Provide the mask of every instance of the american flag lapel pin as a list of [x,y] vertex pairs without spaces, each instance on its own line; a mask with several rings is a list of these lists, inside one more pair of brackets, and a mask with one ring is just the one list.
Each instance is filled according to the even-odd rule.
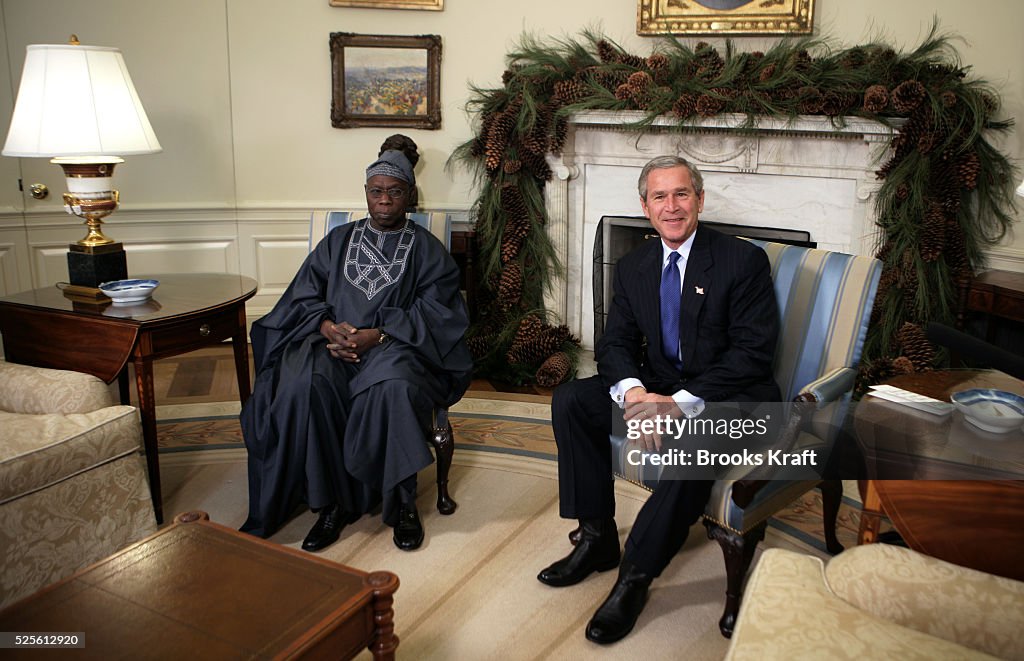
[[695,286],[695,293],[698,295],[704,295],[704,291],[703,287],[697,286]]

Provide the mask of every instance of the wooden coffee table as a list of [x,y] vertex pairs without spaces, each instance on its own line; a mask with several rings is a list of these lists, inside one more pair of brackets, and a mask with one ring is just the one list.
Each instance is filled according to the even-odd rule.
[[257,285],[254,279],[238,274],[173,274],[150,276],[161,282],[150,300],[131,306],[115,306],[108,301],[102,304],[73,300],[55,287],[43,288],[0,298],[0,326],[7,361],[42,367],[71,370],[93,374],[108,383],[121,376],[121,402],[128,403],[127,365],[130,361],[134,366],[151,493],[158,523],[163,521],[153,380],[153,360],[177,355],[232,339],[240,398],[244,405],[250,394],[245,302],[256,293]]
[[[131,658],[188,660],[242,658],[305,659],[349,659],[367,647],[376,659],[393,659],[398,642],[393,623],[393,595],[400,583],[396,574],[382,571],[367,573],[246,535],[208,521],[202,512],[179,515],[172,526],[15,604],[0,612],[0,631],[20,633],[75,633],[83,644],[71,657],[96,659]],[[3,649],[3,659],[36,659],[69,654],[69,649]]]

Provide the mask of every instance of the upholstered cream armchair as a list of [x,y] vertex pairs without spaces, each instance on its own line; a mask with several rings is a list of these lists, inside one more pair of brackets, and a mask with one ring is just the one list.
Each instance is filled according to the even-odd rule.
[[100,379],[83,373],[32,367],[0,361],[0,550],[0,607],[9,604],[102,558],[157,530],[141,448],[141,425],[135,407],[115,405],[109,389]]
[[850,549],[824,563],[816,557],[779,549],[765,550],[751,575],[726,659],[732,661],[810,659],[965,659],[986,658],[1024,659],[1024,583],[961,567],[901,547],[873,544]]

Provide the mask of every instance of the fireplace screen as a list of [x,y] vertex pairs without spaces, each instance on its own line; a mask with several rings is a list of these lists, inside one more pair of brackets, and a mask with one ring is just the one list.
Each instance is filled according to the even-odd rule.
[[[646,240],[659,238],[646,217],[622,216],[603,216],[598,224],[593,251],[594,340],[595,345],[602,335],[612,296],[612,282],[615,266],[618,260],[640,245]],[[817,248],[817,243],[811,240],[809,232],[798,230],[750,226],[700,220],[701,224],[726,234],[812,248]]]

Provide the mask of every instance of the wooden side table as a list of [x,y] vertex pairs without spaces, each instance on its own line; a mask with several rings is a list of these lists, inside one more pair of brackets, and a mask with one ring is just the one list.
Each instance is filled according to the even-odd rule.
[[[957,411],[943,418],[868,396],[859,403],[853,419],[856,436],[867,465],[867,479],[860,483],[863,506],[858,543],[876,542],[881,515],[886,515],[910,548],[953,563],[1024,581],[1024,567],[1019,560],[1024,544],[1024,439],[1020,431],[997,435],[975,429]],[[1000,372],[972,370],[947,370],[898,376],[886,383],[947,402],[952,392],[971,388],[990,387],[1024,394],[1024,383]]]
[[[176,516],[174,525],[15,604],[0,612],[0,632],[80,633],[85,644],[72,655],[76,658],[216,659],[239,658],[310,659],[350,659],[367,647],[378,660],[393,659],[399,638],[394,634],[393,596],[400,579],[390,571],[364,572],[275,544],[209,522],[203,512]],[[37,649],[5,649],[4,659],[34,659],[48,652]]]
[[153,378],[153,360],[184,353],[232,339],[240,398],[243,404],[251,394],[245,309],[245,302],[257,292],[256,280],[233,274],[168,274],[151,276],[161,282],[151,299],[137,305],[117,306],[109,302],[99,304],[70,299],[54,286],[0,298],[0,324],[6,360],[41,367],[71,370],[93,374],[108,383],[121,376],[121,401],[127,403],[127,363],[134,364],[139,406],[151,492],[158,524],[163,521]]

